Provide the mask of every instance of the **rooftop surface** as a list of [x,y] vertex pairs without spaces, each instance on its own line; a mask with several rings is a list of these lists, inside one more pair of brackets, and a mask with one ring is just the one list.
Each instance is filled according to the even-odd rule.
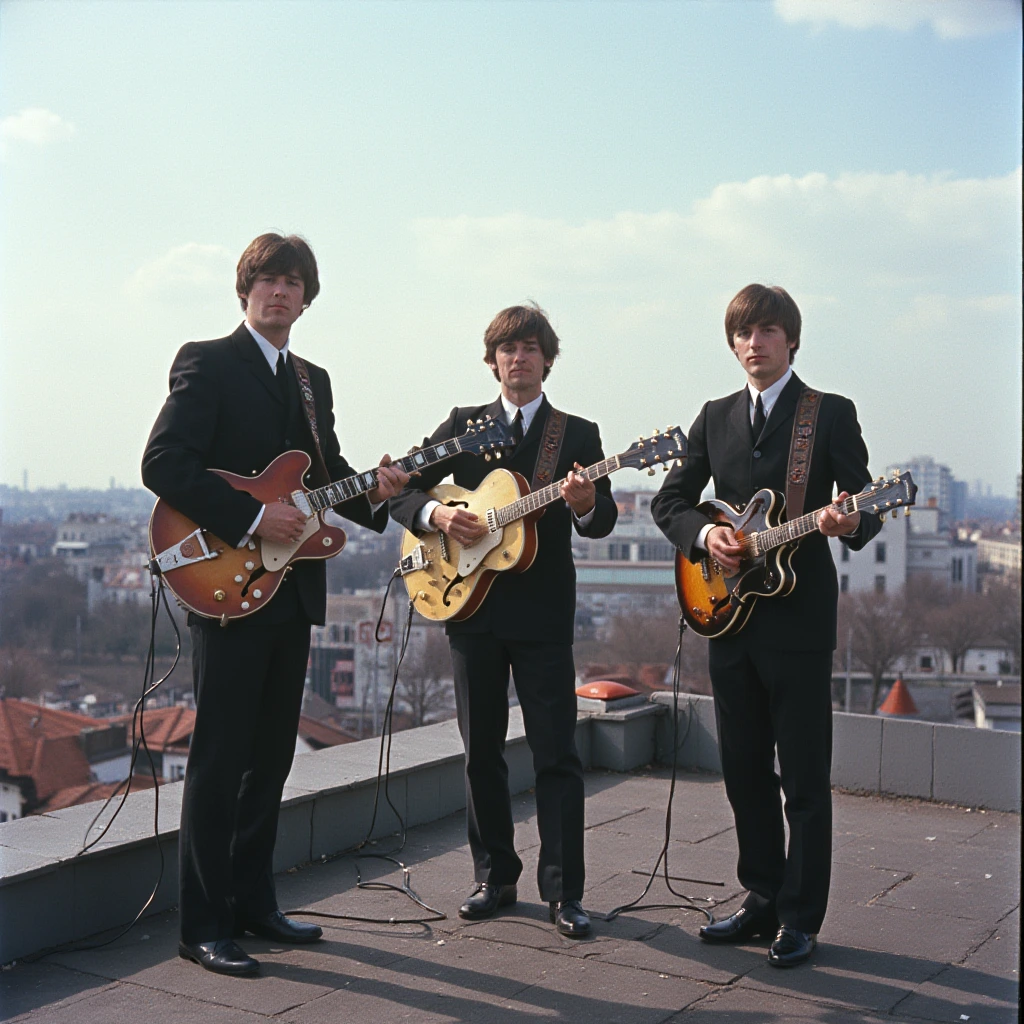
[[[518,904],[488,922],[464,923],[455,914],[472,883],[463,812],[411,830],[401,858],[411,870],[411,887],[448,919],[427,925],[380,925],[321,919],[325,940],[313,946],[286,949],[249,937],[241,944],[261,961],[262,976],[250,980],[219,977],[177,958],[177,914],[156,914],[107,947],[16,964],[0,974],[0,1019],[85,1024],[144,1020],[148,1024],[245,1022],[381,1022],[518,1024],[522,1022],[655,1024],[795,1022],[969,1021],[973,1024],[1018,1021],[1020,816],[920,802],[836,793],[832,893],[829,913],[812,963],[785,972],[766,965],[767,940],[739,946],[707,946],[696,937],[703,914],[675,909],[639,909],[606,924],[595,915],[638,897],[662,846],[670,773],[660,770],[628,773],[587,772],[587,907],[595,916],[594,937],[586,941],[563,940],[549,923],[534,882],[538,841],[532,794],[514,798],[518,846],[525,865]],[[723,917],[738,907],[742,896],[735,878],[736,847],[731,815],[720,776],[684,773],[676,787],[669,865],[673,886]],[[414,917],[422,913],[409,899],[391,892],[357,890],[354,861],[345,857],[278,875],[280,906],[368,917]],[[381,861],[363,860],[363,878],[401,882],[401,871]],[[680,903],[658,878],[645,902]],[[372,849],[385,853],[398,843],[385,838]]]

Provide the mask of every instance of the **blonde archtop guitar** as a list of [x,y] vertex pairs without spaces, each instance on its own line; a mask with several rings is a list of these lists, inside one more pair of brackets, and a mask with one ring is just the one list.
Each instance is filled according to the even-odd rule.
[[[462,547],[439,530],[420,536],[405,532],[399,569],[414,607],[424,617],[435,621],[467,619],[479,608],[498,574],[505,571],[524,572],[532,565],[537,553],[536,523],[546,506],[560,499],[561,480],[531,493],[527,480],[517,472],[496,468],[472,492],[452,484],[441,484],[428,493],[442,504],[476,513],[489,532],[471,546]],[[627,450],[584,469],[580,474],[593,482],[621,468],[648,469],[651,474],[659,464],[667,471],[672,463],[686,459],[686,437],[678,427],[670,427],[663,433],[657,432],[632,444]]]

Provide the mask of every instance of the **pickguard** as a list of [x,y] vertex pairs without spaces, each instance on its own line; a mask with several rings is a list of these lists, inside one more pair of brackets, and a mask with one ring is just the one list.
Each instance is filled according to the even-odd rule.
[[504,530],[499,529],[487,534],[470,547],[461,549],[459,559],[457,571],[459,576],[465,578],[472,574],[483,559],[502,542]]
[[293,555],[305,542],[309,538],[320,530],[320,520],[319,515],[315,515],[308,519],[299,540],[289,544],[281,544],[261,539],[260,547],[263,564],[268,572],[274,572],[284,568]]

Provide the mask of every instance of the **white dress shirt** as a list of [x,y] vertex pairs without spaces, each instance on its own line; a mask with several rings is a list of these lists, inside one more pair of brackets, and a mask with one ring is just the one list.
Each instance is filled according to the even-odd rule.
[[[276,376],[278,353],[282,354],[287,365],[289,354],[290,336],[280,350],[252,327],[246,318],[244,323],[267,361],[272,373]],[[266,507],[264,504],[248,531],[235,547],[239,548],[245,547],[251,539],[262,519]],[[370,502],[372,512],[374,513],[385,503],[376,503]]]
[[[517,406],[502,394],[500,398],[507,422],[510,427],[516,417],[517,413],[522,413],[523,438],[527,434],[534,418],[543,401],[544,397],[543,392],[539,397],[523,406]],[[415,524],[419,529],[427,533],[435,528],[430,525],[430,517],[434,508],[441,504],[435,500],[430,500],[416,513]],[[590,522],[596,509],[596,503],[594,508],[583,516],[577,516],[575,512],[572,513],[577,526],[585,528]]]
[[[764,390],[759,392],[751,383],[747,383],[750,422],[753,427],[757,396],[760,395],[766,423],[777,400],[782,391],[788,383],[793,374],[792,368],[790,366],[781,378]],[[709,524],[702,528],[694,545],[699,549],[706,551],[706,537],[716,524]]]

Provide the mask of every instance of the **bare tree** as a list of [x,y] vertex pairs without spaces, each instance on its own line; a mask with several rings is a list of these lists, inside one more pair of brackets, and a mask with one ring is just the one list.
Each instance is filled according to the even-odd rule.
[[964,671],[966,656],[969,650],[983,640],[992,635],[991,606],[989,600],[982,595],[952,591],[947,594],[933,596],[927,605],[919,591],[915,596],[915,616],[922,632],[927,633],[932,644],[947,655],[954,674]]
[[870,674],[871,682],[870,714],[875,714],[882,678],[891,670],[898,660],[912,649],[917,633],[914,622],[903,594],[890,595],[864,592],[841,596],[839,611],[841,637],[852,631],[851,650],[854,661]]
[[1021,594],[1020,589],[1005,585],[992,586],[986,596],[988,612],[988,635],[1000,642],[1011,653],[1013,673],[1020,673],[1021,661]]
[[27,649],[15,647],[6,647],[0,650],[0,697],[35,697],[46,684],[46,674],[38,658]]
[[396,690],[397,699],[409,709],[414,726],[420,726],[431,720],[450,717],[454,707],[451,658],[446,637],[441,629],[429,628],[423,643],[410,650],[405,662],[402,667]]

